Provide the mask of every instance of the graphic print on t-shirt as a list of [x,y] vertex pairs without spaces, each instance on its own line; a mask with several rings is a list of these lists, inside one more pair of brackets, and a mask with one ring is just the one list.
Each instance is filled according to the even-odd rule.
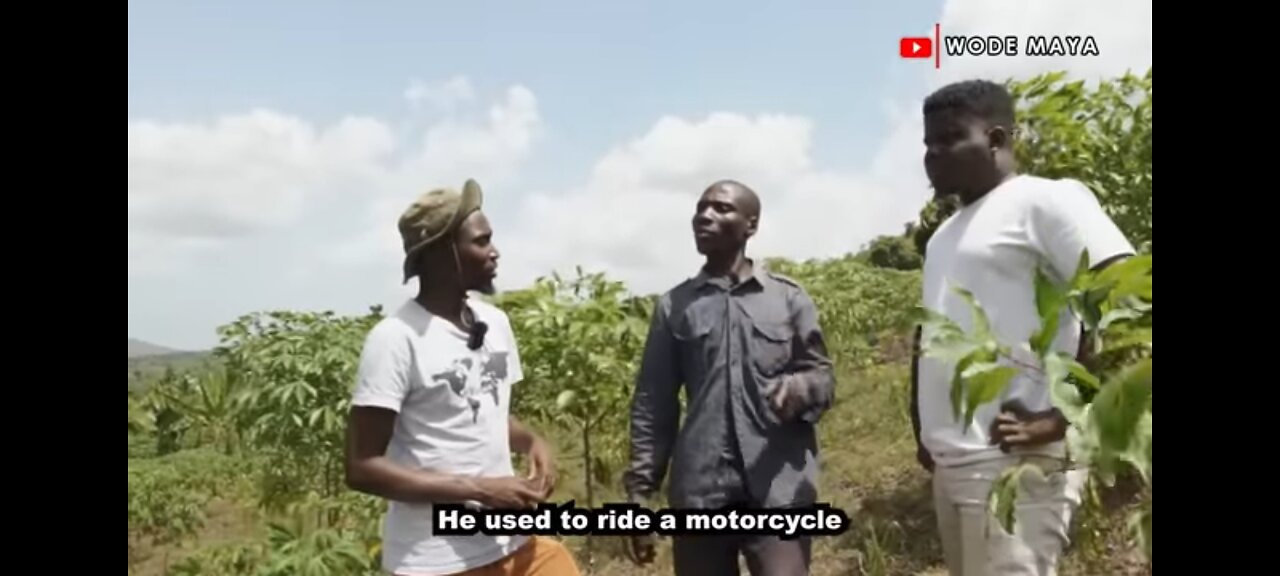
[[432,374],[432,380],[438,383],[446,384],[454,394],[466,400],[473,413],[473,421],[477,420],[481,403],[479,397],[486,394],[491,398],[495,408],[499,403],[499,385],[507,376],[507,352],[493,352],[486,355],[486,360],[480,365],[479,386],[468,385],[472,380],[474,364],[471,357],[455,359],[447,370]]

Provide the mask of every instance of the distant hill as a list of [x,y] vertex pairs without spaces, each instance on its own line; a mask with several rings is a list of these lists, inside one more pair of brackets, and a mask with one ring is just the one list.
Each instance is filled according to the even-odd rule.
[[156,356],[180,352],[180,351],[133,338],[128,338],[128,348],[129,358],[137,358],[151,356]]
[[161,374],[168,368],[182,370],[198,368],[209,356],[208,351],[182,351],[129,337],[128,378],[130,387],[137,385],[139,376],[144,377]]

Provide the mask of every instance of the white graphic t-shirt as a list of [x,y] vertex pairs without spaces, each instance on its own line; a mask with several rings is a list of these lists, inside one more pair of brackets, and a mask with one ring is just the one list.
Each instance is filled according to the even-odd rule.
[[[404,467],[456,474],[489,477],[513,475],[508,422],[511,386],[523,378],[516,341],[506,314],[483,301],[468,301],[478,320],[489,325],[484,346],[474,351],[467,348],[468,334],[447,321],[433,316],[412,299],[373,328],[365,341],[352,405],[383,407],[399,413],[386,456]],[[391,501],[388,507],[383,536],[383,565],[386,570],[405,575],[438,575],[455,573],[497,561],[515,551],[526,539],[520,536],[435,536],[432,530],[432,505]]]
[[[1047,179],[1021,174],[1006,181],[973,204],[962,208],[939,227],[928,243],[923,278],[923,306],[946,315],[967,331],[973,329],[969,306],[952,289],[955,285],[969,289],[987,314],[996,337],[1016,350],[1019,344],[1027,342],[1040,325],[1034,286],[1035,269],[1041,266],[1053,278],[1063,281],[1073,277],[1082,252],[1087,249],[1093,266],[1116,255],[1134,252],[1134,248],[1105,212],[1092,192],[1078,181]],[[1000,457],[1004,454],[989,442],[989,428],[1004,400],[1021,400],[1033,412],[1052,408],[1048,385],[1035,370],[1024,370],[1013,379],[1005,395],[977,410],[973,424],[967,428],[954,416],[949,396],[954,366],[932,358],[920,358],[918,395],[922,442],[939,465],[954,465]],[[1063,314],[1053,348],[1074,355],[1079,345],[1080,322],[1072,315]],[[1065,454],[1063,442],[1030,451],[1059,457]],[[1022,365],[1038,365],[1036,357],[1018,357]]]

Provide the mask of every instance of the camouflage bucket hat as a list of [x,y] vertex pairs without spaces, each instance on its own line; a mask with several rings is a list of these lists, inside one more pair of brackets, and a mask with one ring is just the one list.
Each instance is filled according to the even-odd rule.
[[423,248],[453,233],[463,220],[482,205],[482,191],[476,180],[468,179],[460,192],[456,189],[447,187],[433,189],[419,196],[401,215],[398,225],[405,254],[403,265],[405,283],[415,275],[413,261]]

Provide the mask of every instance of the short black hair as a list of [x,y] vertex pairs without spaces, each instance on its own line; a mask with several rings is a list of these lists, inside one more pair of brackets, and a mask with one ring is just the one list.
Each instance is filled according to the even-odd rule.
[[923,105],[924,116],[943,111],[952,111],[982,119],[995,124],[1000,124],[1012,128],[1015,122],[1014,101],[1008,89],[1002,84],[987,80],[975,79],[952,83],[941,87],[926,98]]
[[738,180],[730,179],[721,179],[710,185],[707,190],[716,188],[733,189],[737,190],[744,205],[740,207],[746,211],[749,217],[759,217],[761,214],[761,201],[757,193],[748,186]]

